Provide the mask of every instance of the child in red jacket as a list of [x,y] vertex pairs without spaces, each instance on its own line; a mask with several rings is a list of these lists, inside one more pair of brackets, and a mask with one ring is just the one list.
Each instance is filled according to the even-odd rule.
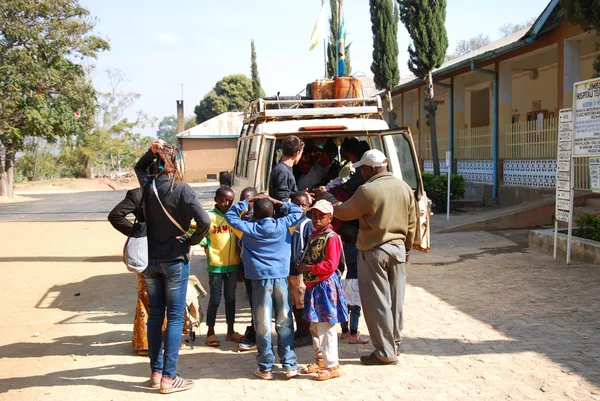
[[315,230],[297,267],[298,271],[303,273],[306,287],[303,318],[310,323],[310,328],[313,339],[316,363],[308,365],[301,373],[316,373],[314,379],[321,381],[341,376],[338,356],[337,323],[348,322],[348,307],[339,277],[336,273],[343,257],[342,244],[340,237],[334,232],[331,223],[333,215],[333,205],[325,200],[319,200],[312,208],[312,222]]

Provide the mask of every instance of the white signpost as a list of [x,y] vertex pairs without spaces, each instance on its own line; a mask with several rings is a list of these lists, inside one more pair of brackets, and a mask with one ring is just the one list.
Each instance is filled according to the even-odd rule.
[[[561,218],[568,218],[567,264],[570,264],[571,255],[574,195],[574,157],[600,158],[600,79],[596,78],[589,80],[575,83],[573,93],[573,109],[569,120],[568,110],[561,110],[560,118],[558,163],[565,160],[566,152],[570,152],[570,175],[569,188],[570,192],[569,203],[569,212],[568,217],[561,213]],[[592,184],[592,191],[600,186],[600,178],[599,163],[594,162],[598,159],[590,159],[590,173],[592,180],[596,180]],[[568,139],[567,127],[570,119],[572,122],[572,145],[568,151],[566,145],[561,146],[560,138]],[[565,186],[557,181],[557,191]],[[558,211],[564,211],[558,208],[558,201],[556,219],[560,219]],[[556,257],[556,237],[555,239],[555,259]],[[564,124],[565,131],[561,130]]]
[[[559,115],[558,143],[556,181],[556,196],[554,246],[554,260],[557,256],[558,221],[569,222],[571,221],[571,179],[571,163],[573,123],[572,119],[573,114],[571,109],[561,109]],[[569,254],[567,257],[567,263],[569,263]]]
[[450,218],[450,197],[451,177],[450,173],[451,169],[451,161],[452,163],[451,156],[451,152],[447,150],[446,155],[446,165],[448,169],[448,174],[447,172],[448,177],[447,190],[447,220],[451,219]]

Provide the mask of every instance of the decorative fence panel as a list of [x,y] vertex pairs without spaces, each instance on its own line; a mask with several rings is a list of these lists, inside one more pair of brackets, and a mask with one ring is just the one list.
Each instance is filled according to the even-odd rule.
[[455,159],[472,160],[492,159],[492,137],[490,127],[487,127],[482,127],[459,130],[455,143],[456,151]]
[[512,159],[516,160],[531,159],[555,159],[557,150],[558,120],[555,118],[549,119],[525,122],[507,125],[503,140],[504,146],[502,147],[500,157],[504,159]]

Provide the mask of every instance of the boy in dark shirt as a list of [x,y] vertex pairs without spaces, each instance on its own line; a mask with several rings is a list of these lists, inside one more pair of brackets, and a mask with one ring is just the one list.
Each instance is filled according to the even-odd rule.
[[303,319],[304,295],[306,288],[303,281],[303,274],[297,270],[296,264],[303,255],[304,249],[309,242],[314,229],[311,219],[306,216],[310,203],[309,195],[304,192],[295,192],[291,198],[291,202],[302,208],[302,216],[297,225],[291,228],[292,232],[291,247],[290,270],[288,278],[288,285],[292,306],[293,315],[296,322],[296,328],[294,346],[299,347],[306,346],[312,344],[312,336],[310,330],[310,323]]
[[348,339],[349,344],[364,344],[369,342],[369,340],[360,336],[358,331],[359,319],[361,315],[361,301],[358,286],[358,276],[357,272],[358,250],[355,246],[359,230],[352,224],[346,223],[341,229],[340,233],[347,269],[347,273],[345,278],[342,282],[348,305],[349,315],[349,326],[347,322],[341,323],[342,331],[341,339]]
[[273,169],[270,176],[269,187],[269,195],[275,199],[284,202],[289,201],[293,193],[298,191],[295,179],[293,173],[293,166],[297,164],[302,156],[304,148],[304,143],[297,137],[292,135],[283,139],[282,144],[282,150],[283,156],[281,160]]

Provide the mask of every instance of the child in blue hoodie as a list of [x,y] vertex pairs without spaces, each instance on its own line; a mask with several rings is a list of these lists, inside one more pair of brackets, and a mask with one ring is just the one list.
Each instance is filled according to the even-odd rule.
[[[277,201],[265,195],[258,196],[236,203],[224,216],[243,244],[242,259],[245,270],[245,278],[252,280],[253,315],[258,349],[258,367],[254,374],[262,379],[269,380],[273,378],[272,371],[275,359],[271,340],[273,311],[275,316],[275,325],[278,338],[277,351],[287,379],[297,375],[297,360],[294,348],[294,331],[287,279],[290,264],[291,236],[290,228],[297,224],[302,215],[302,209],[292,203]],[[249,203],[253,201],[254,222],[243,221],[242,217],[249,208]],[[279,207],[285,216],[276,220],[272,217],[274,213],[274,207]]]

